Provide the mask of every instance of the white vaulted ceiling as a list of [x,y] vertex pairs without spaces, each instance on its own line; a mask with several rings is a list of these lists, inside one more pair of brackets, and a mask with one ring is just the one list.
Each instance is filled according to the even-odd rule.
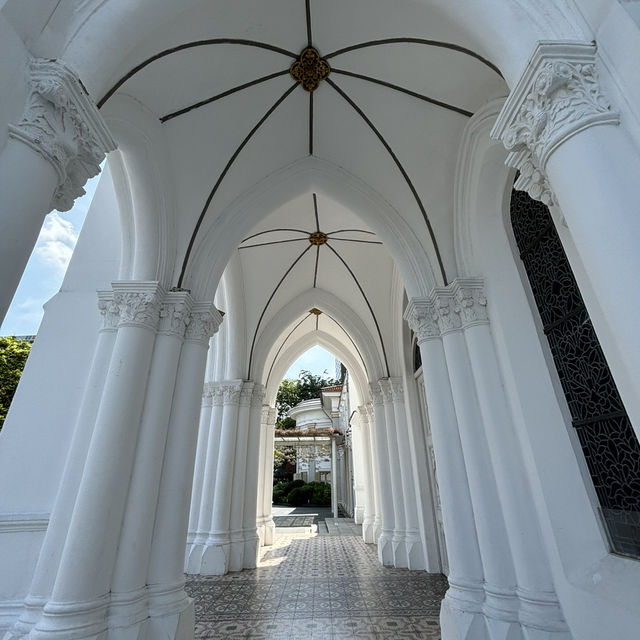
[[[171,232],[175,240],[174,285],[192,287],[192,264],[201,259],[200,244],[216,241],[215,224],[247,193],[284,169],[312,157],[345,173],[377,193],[399,225],[404,225],[425,249],[436,283],[444,283],[456,276],[453,248],[453,200],[455,167],[461,135],[470,116],[487,102],[508,92],[497,68],[481,55],[476,39],[428,3],[406,0],[390,2],[360,0],[236,0],[192,4],[168,24],[160,24],[129,51],[123,51],[118,70],[103,87],[99,103],[106,113],[124,103],[141,105],[163,138],[169,177],[160,186],[175,209]],[[258,337],[282,308],[311,289],[326,292],[357,315],[386,376],[390,373],[394,264],[384,238],[375,235],[365,213],[358,217],[333,195],[309,183],[281,197],[282,206],[262,211],[260,220],[237,217],[223,244],[211,251],[228,259],[238,251],[243,288],[248,372]],[[282,324],[269,356],[271,362],[304,334],[332,335],[362,363],[365,359],[338,319],[325,314],[311,317],[306,308]],[[296,82],[289,70],[303,50],[312,45],[332,69],[313,92]],[[309,232],[317,230],[313,198],[316,193],[320,231],[359,230],[332,236],[320,249],[309,243]]]

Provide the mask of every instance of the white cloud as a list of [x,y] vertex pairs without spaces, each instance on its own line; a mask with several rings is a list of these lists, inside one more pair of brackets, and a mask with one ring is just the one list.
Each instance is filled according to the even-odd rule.
[[39,236],[35,249],[35,255],[45,264],[51,267],[60,275],[64,274],[71,258],[78,236],[72,223],[62,218],[57,212],[53,212],[46,219]]

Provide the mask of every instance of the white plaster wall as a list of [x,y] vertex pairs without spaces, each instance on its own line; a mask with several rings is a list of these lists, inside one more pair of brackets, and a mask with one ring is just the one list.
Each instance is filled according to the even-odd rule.
[[[96,289],[110,288],[110,282],[118,275],[120,237],[116,203],[109,172],[105,169],[60,291],[45,306],[45,314],[0,437],[0,601],[13,600],[26,594],[46,524],[38,524],[46,521],[54,503],[90,364],[100,322],[97,306]],[[35,531],[26,531],[24,524],[17,530],[13,522],[17,519],[35,522]]]

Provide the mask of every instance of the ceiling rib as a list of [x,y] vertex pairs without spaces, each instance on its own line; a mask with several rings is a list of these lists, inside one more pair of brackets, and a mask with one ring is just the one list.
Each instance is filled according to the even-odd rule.
[[377,318],[369,301],[363,289],[354,273],[346,262],[334,248],[327,244],[327,247],[335,254],[345,267],[353,279],[360,292],[361,293],[370,312],[376,328],[381,345],[386,368],[387,378],[390,375],[386,351],[382,335]]
[[435,251],[444,285],[448,285],[445,269],[434,232],[420,197],[404,167],[390,146],[380,132],[357,104],[337,85],[328,77],[326,81],[336,92],[342,96],[361,117],[378,138],[393,160],[406,181],[417,203],[427,227]]
[[233,154],[216,182],[207,199],[193,231],[184,258],[177,286],[181,288],[192,248],[197,234],[211,202],[221,183],[234,162],[242,150],[260,127],[277,108],[293,91],[299,84],[295,83],[281,95],[278,99],[263,116],[244,139]]
[[[268,386],[270,377],[274,366],[276,361],[284,346],[290,337],[303,322],[314,314],[310,313],[301,319],[289,333],[278,349],[274,357],[269,370],[266,381],[265,386]],[[248,379],[251,379],[251,371],[249,371]]]
[[362,355],[356,344],[349,333],[347,332],[337,320],[330,315],[325,312],[325,315],[333,321],[345,334],[351,343],[358,354],[365,370],[365,373],[368,378],[368,373],[366,365],[366,362],[362,356]]
[[246,237],[240,242],[243,243],[251,239],[268,233],[277,232],[295,232],[305,234],[305,236],[309,236],[310,232],[305,230],[290,228],[275,228],[277,229],[272,229],[256,233]]
[[380,85],[406,94],[426,102],[446,109],[458,113],[467,117],[471,117],[473,113],[467,110],[463,109],[442,101],[437,100],[391,83],[369,76],[344,70],[338,69],[332,67],[332,72],[343,75],[356,78]]
[[278,244],[303,241],[307,238],[295,238],[293,239],[287,239],[283,240],[260,243],[250,245],[240,246],[238,248],[239,250],[244,249],[259,247]]
[[289,267],[280,280],[271,294],[264,307],[256,325],[252,341],[249,359],[248,372],[250,375],[254,348],[257,336],[261,323],[269,305],[282,284],[286,278],[295,266],[310,249],[313,245],[310,244],[294,261]]
[[393,44],[418,44],[440,48],[444,48],[462,53],[478,60],[502,77],[502,75],[498,67],[472,50],[462,46],[447,42],[427,39],[403,37],[374,40],[348,46],[337,50],[324,56],[324,59],[329,59],[342,54],[361,49],[380,45]]
[[178,52],[193,48],[215,45],[236,45],[254,47],[272,51],[293,58],[298,58],[298,54],[267,43],[252,40],[229,38],[217,38],[188,42],[162,51],[148,58],[133,68],[118,80],[97,103],[97,107],[101,108],[106,102],[124,83],[150,64],[158,60]]
[[221,93],[161,117],[160,121],[164,123],[172,119],[185,114],[240,91],[257,85],[272,79],[285,75],[289,73],[289,68],[281,71],[270,74],[230,89]]

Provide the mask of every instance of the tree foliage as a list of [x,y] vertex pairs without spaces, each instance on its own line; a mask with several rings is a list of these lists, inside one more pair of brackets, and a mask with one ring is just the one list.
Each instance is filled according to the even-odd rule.
[[2,337],[0,340],[0,429],[2,428],[10,405],[19,381],[32,345],[26,341],[20,340],[10,337]]
[[290,429],[295,427],[295,421],[287,418],[287,413],[289,409],[303,401],[320,397],[320,390],[324,387],[340,384],[340,382],[334,379],[317,375],[303,369],[296,380],[285,379],[281,382],[276,399],[276,406],[278,414],[278,419],[276,423],[276,429]]

